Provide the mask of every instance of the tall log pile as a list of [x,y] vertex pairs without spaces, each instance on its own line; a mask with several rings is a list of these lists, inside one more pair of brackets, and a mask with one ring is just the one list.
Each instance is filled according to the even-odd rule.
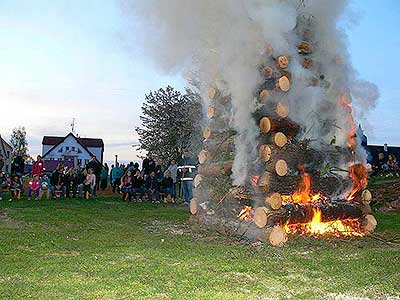
[[[217,85],[210,87],[208,94],[207,123],[203,130],[204,147],[199,156],[199,173],[195,179],[195,197],[191,203],[192,222],[226,228],[238,234],[250,228],[254,238],[269,242],[275,246],[282,246],[287,240],[286,225],[310,223],[317,209],[321,214],[323,223],[338,220],[356,220],[360,226],[359,230],[365,233],[370,233],[375,229],[376,221],[370,213],[371,194],[362,185],[352,199],[344,199],[346,192],[354,188],[355,180],[345,174],[338,174],[330,171],[335,166],[338,170],[343,161],[353,162],[353,149],[320,142],[318,148],[313,147],[313,141],[300,139],[304,129],[290,118],[291,114],[288,98],[291,92],[292,82],[291,66],[293,58],[285,53],[276,53],[268,47],[259,70],[263,81],[255,92],[258,108],[249,122],[255,122],[259,129],[258,142],[254,146],[259,155],[251,167],[247,185],[233,188],[231,176],[235,150],[234,140],[236,132],[230,128],[231,106],[231,98]],[[321,64],[313,55],[316,47],[313,42],[312,26],[309,20],[300,20],[296,30],[299,40],[297,47],[298,57],[301,66],[311,74],[309,84],[313,86],[318,85],[327,90],[330,85],[317,66]],[[320,194],[321,198],[317,201],[296,203],[293,196],[299,188],[306,171],[312,183],[308,195]],[[239,213],[245,204],[252,207],[244,214]]]

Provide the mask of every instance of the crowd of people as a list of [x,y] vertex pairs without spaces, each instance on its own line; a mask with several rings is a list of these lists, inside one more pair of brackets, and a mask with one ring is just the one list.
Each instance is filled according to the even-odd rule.
[[373,168],[373,172],[372,175],[375,176],[385,175],[389,174],[398,175],[400,174],[400,168],[399,164],[395,155],[391,154],[388,155],[387,160],[383,152],[378,154],[378,159],[377,163],[373,165],[372,170]]
[[[193,196],[193,181],[196,171],[196,162],[192,157],[191,153],[185,152],[179,164],[173,158],[167,166],[163,160],[149,157],[143,159],[141,169],[139,163],[130,163],[126,165],[117,163],[109,168],[106,162],[103,166],[94,155],[84,168],[67,167],[61,162],[52,173],[48,174],[45,167],[45,163],[39,155],[32,165],[32,170],[28,177],[29,182],[27,195],[29,200],[51,199],[76,197],[89,199],[95,197],[98,190],[106,190],[110,185],[112,193],[120,194],[123,201],[141,202],[146,201],[155,203],[166,202],[174,203],[179,196],[187,205]],[[3,191],[9,191],[11,195],[9,201],[21,199],[24,188],[22,181],[24,176],[23,170],[14,168],[9,179],[5,173],[0,172],[0,200],[3,200]]]

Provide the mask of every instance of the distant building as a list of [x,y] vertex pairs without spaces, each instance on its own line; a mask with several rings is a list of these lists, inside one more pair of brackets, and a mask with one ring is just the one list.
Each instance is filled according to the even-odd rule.
[[100,163],[103,163],[104,145],[103,140],[96,138],[83,138],[75,136],[73,133],[69,133],[66,137],[44,136],[42,143],[42,157],[45,162],[47,172],[48,171],[52,171],[59,163],[63,162],[65,166],[83,167],[88,163],[92,156],[95,156]]
[[389,146],[385,143],[384,145],[369,145],[367,136],[364,133],[360,125],[356,134],[360,134],[361,138],[362,146],[366,149],[367,153],[367,162],[371,164],[372,165],[376,165],[378,161],[379,153],[383,153],[385,157],[385,161],[387,160],[389,155],[394,155],[399,161],[400,159],[400,147],[398,146]]
[[3,139],[0,134],[0,154],[2,154],[4,158],[5,162],[5,164],[3,168],[2,172],[9,173],[11,172],[11,166],[13,154],[13,150],[12,146]]

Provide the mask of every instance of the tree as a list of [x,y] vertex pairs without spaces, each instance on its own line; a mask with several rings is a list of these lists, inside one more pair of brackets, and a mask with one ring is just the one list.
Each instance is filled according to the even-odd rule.
[[198,152],[201,147],[201,100],[199,94],[187,88],[184,95],[170,86],[167,86],[165,89],[161,88],[158,91],[152,92],[145,96],[145,101],[142,107],[142,116],[140,116],[142,123],[142,127],[135,128],[139,136],[140,149],[147,151],[149,155],[166,160],[177,159],[181,157],[184,151]]
[[25,127],[17,127],[19,128],[14,128],[12,132],[10,142],[14,150],[14,158],[15,156],[19,156],[26,157],[28,154],[28,144],[26,136],[26,131]]

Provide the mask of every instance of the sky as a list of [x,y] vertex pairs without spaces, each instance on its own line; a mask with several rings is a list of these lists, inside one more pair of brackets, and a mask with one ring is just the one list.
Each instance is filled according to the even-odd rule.
[[[141,106],[146,93],[169,84],[182,90],[185,84],[180,74],[164,74],[143,51],[138,37],[151,33],[138,32],[137,20],[125,12],[120,0],[95,1],[65,0],[0,0],[0,134],[8,140],[13,127],[25,126],[28,134],[30,154],[34,156],[41,153],[41,140],[44,135],[65,135],[70,132],[72,119],[76,118],[76,132],[83,137],[102,138],[105,143],[105,159],[111,161],[116,153],[122,161],[136,160],[137,151],[131,146],[138,143],[134,128],[140,125]],[[369,112],[364,128],[371,144],[381,144],[400,145],[400,88],[398,76],[400,65],[398,57],[400,53],[400,0],[356,0],[352,2],[357,22],[347,32],[352,62],[360,77],[378,85],[381,95],[377,106]]]

